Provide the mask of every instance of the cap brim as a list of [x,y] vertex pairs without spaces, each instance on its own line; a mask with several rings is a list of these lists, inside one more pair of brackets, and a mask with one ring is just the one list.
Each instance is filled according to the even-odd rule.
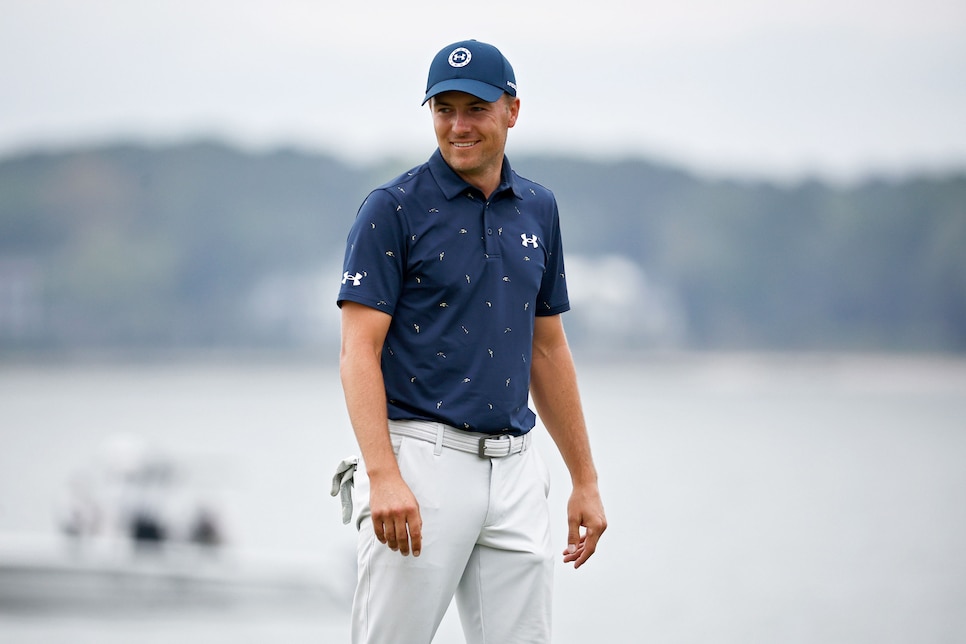
[[436,84],[428,90],[422,103],[425,104],[430,98],[441,93],[449,91],[458,91],[470,94],[484,101],[492,103],[498,100],[504,93],[503,89],[483,82],[471,79],[450,79]]

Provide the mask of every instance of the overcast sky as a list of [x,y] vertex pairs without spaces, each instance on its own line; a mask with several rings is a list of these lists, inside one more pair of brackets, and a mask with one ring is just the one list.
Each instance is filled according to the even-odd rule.
[[441,46],[469,37],[500,46],[515,68],[522,102],[521,118],[511,135],[509,152],[551,152],[652,158],[719,175],[798,178],[809,174],[848,179],[874,172],[966,169],[966,3],[962,0],[561,0],[468,2],[285,0],[0,0],[0,156],[33,147],[130,139],[169,142],[205,135],[259,148],[292,145],[362,160],[401,155],[421,161],[435,146],[427,109],[420,106],[429,63]]

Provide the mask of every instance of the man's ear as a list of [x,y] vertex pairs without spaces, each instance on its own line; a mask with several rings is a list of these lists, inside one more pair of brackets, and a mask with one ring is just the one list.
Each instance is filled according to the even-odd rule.
[[519,115],[520,103],[520,99],[516,97],[511,98],[513,99],[509,99],[508,107],[510,112],[508,123],[508,127],[512,128],[515,124]]

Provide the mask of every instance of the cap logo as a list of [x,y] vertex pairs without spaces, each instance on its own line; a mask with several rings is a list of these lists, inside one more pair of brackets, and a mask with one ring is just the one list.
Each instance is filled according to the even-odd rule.
[[472,55],[470,51],[464,47],[460,47],[451,52],[448,59],[449,65],[455,68],[460,68],[466,66],[470,62]]

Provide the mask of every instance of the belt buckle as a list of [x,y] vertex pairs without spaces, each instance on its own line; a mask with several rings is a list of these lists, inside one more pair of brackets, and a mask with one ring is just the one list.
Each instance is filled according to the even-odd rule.
[[[478,456],[481,458],[487,458],[491,459],[499,457],[509,456],[513,451],[512,437],[508,435],[493,435],[489,436],[481,437],[478,444]],[[502,442],[506,440],[507,450],[506,454],[496,455],[487,455],[485,452],[487,440],[494,440]]]

